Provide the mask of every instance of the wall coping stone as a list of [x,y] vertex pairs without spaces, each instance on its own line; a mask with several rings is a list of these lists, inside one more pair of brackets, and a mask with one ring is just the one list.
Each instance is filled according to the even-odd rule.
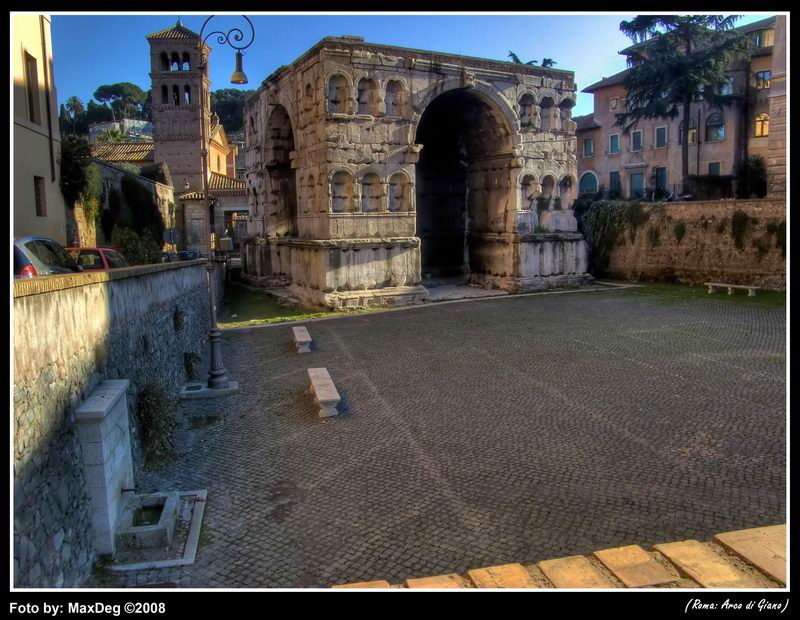
[[127,267],[109,271],[87,272],[59,275],[42,276],[30,279],[15,279],[14,284],[14,299],[29,296],[112,281],[143,276],[163,271],[197,266],[206,264],[206,258],[176,263],[161,263],[157,264]]
[[107,380],[102,382],[96,386],[89,397],[81,403],[75,411],[75,418],[76,422],[96,422],[106,417],[112,410],[115,405],[126,393],[130,383],[128,379],[122,379],[118,380]]

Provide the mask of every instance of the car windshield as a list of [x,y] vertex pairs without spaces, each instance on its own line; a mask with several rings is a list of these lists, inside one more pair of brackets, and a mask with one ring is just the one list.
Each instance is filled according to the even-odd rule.
[[[80,250],[77,257],[77,261],[84,269],[93,270],[103,269],[104,267],[102,259],[98,251],[94,250]],[[74,251],[69,253],[75,256]]]
[[65,250],[53,242],[41,239],[36,239],[26,243],[25,247],[30,251],[41,261],[46,265],[74,269],[76,264],[75,262]]
[[110,268],[120,268],[129,266],[127,261],[119,252],[106,250],[105,255],[108,262]]

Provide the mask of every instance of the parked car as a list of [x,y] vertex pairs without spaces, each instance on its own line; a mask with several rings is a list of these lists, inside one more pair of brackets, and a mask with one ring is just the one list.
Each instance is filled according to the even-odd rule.
[[164,263],[179,262],[180,260],[178,254],[174,252],[161,252],[159,255],[159,263]]
[[201,258],[200,252],[195,250],[186,250],[178,252],[179,259],[182,261],[192,260],[196,260]]
[[104,271],[130,266],[125,257],[114,248],[106,246],[98,246],[94,247],[88,246],[86,247],[67,247],[66,250],[84,270],[91,271]]
[[14,239],[14,278],[28,278],[47,275],[65,274],[83,271],[81,267],[60,244],[51,239],[37,236],[27,236]]

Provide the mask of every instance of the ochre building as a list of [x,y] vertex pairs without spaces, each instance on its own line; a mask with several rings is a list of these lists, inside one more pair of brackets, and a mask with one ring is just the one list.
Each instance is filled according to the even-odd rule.
[[286,285],[303,302],[331,307],[346,307],[415,302],[427,298],[426,283],[457,277],[472,284],[515,291],[582,284],[587,281],[587,245],[579,233],[571,209],[577,186],[575,123],[570,119],[576,96],[573,72],[369,43],[360,37],[326,37],[295,61],[271,74],[245,105],[246,177],[249,207],[248,240],[242,248],[243,269],[252,279]]

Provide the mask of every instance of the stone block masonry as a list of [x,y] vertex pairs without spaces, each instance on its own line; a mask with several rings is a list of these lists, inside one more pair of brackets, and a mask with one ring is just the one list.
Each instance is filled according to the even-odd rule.
[[[782,199],[763,199],[759,200],[732,200],[667,203],[661,212],[653,211],[648,221],[638,228],[634,243],[627,234],[623,243],[614,247],[609,256],[608,276],[629,279],[676,281],[695,285],[707,282],[716,282],[759,286],[768,290],[786,290],[785,236],[786,232],[786,202]],[[747,215],[747,220],[740,216],[737,211]]]
[[[133,267],[105,273],[83,273],[66,276],[52,276],[14,282],[13,308],[14,368],[14,581],[15,587],[71,587],[80,585],[91,569],[95,550],[82,453],[74,417],[76,409],[102,379],[129,379],[129,399],[135,412],[137,394],[147,383],[158,383],[174,394],[185,380],[184,352],[200,354],[204,348],[208,324],[207,275],[204,260],[180,263]],[[131,423],[134,467],[142,468],[137,428]],[[220,264],[216,275],[221,296],[224,274]]]

